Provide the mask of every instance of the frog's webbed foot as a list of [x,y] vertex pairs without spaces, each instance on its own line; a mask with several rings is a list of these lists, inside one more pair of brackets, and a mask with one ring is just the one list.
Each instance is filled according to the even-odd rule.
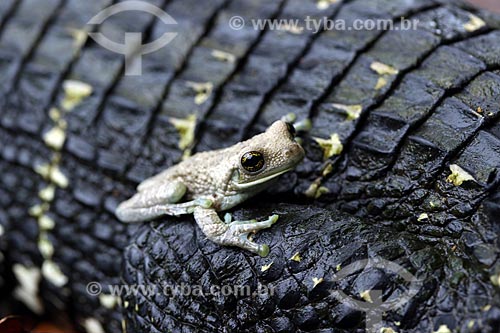
[[209,239],[219,244],[224,245],[236,246],[252,252],[258,254],[263,257],[267,256],[269,252],[269,246],[265,244],[258,244],[252,241],[248,238],[249,234],[264,229],[271,227],[278,219],[278,215],[272,215],[267,220],[258,222],[256,220],[242,221],[235,221],[228,223],[226,223],[220,219],[216,211],[212,209],[208,209],[201,207],[196,207],[194,210],[194,216],[197,223],[207,237]]

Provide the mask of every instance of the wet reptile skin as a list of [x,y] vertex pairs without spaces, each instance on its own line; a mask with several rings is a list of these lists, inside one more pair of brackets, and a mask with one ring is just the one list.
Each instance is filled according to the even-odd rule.
[[[314,0],[205,1],[202,7],[197,0],[150,0],[176,18],[180,35],[169,46],[143,58],[143,76],[123,76],[123,59],[92,42],[81,44],[69,28],[79,29],[110,1],[43,0],[1,0],[0,5],[0,176],[0,234],[2,300],[15,307],[12,291],[19,287],[13,268],[25,267],[34,272],[53,263],[67,280],[54,279],[54,274],[40,275],[40,303],[48,313],[64,308],[79,325],[98,324],[109,332],[207,332],[364,332],[364,314],[338,302],[328,291],[340,287],[353,296],[370,289],[382,289],[385,297],[400,295],[400,280],[377,269],[355,273],[338,284],[331,282],[333,273],[357,260],[379,256],[402,265],[425,282],[420,293],[400,309],[388,312],[381,323],[397,332],[430,332],[444,325],[454,331],[495,333],[500,325],[500,296],[494,277],[499,275],[500,153],[500,19],[492,14],[465,7],[456,1],[418,0],[350,0],[319,8]],[[272,250],[265,259],[240,250],[215,245],[204,237],[190,216],[161,218],[152,223],[125,226],[113,216],[117,204],[133,194],[137,183],[181,160],[180,137],[171,120],[197,117],[195,152],[227,147],[264,130],[269,124],[292,111],[300,118],[311,117],[314,129],[304,138],[305,160],[295,171],[283,176],[275,186],[233,211],[235,219],[262,218],[278,213],[280,221],[254,238],[256,242],[269,244]],[[318,34],[252,30],[231,31],[226,21],[234,15],[250,18],[325,16],[348,20],[378,17],[398,20],[400,16],[421,21],[415,31],[326,31]],[[169,285],[270,285],[274,292],[273,297],[128,295],[121,300],[91,296],[85,289],[91,280],[106,284],[165,283]],[[166,27],[141,14],[123,14],[101,28],[116,32],[130,25],[151,41],[162,35]],[[78,80],[91,86],[93,91],[60,119],[50,108],[59,108],[66,95],[63,81]],[[329,139],[336,132],[344,148],[324,162],[324,151],[314,138]],[[461,167],[475,180],[457,185],[449,181],[452,164]],[[212,83],[205,96],[194,90],[191,82]],[[372,68],[378,62],[394,70],[382,74]],[[64,145],[59,147],[55,133],[64,132]],[[323,194],[312,200],[303,193]],[[298,251],[301,261],[290,260]]]

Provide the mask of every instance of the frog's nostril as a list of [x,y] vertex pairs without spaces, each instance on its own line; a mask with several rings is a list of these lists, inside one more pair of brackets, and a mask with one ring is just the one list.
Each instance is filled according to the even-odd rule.
[[290,157],[296,156],[300,151],[301,150],[299,146],[294,145],[290,147],[285,149],[284,152],[284,154],[287,158]]

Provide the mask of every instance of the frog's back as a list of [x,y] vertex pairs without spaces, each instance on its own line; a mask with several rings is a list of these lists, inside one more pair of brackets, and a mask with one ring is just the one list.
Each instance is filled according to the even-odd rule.
[[220,172],[229,161],[229,156],[232,156],[233,152],[239,150],[235,147],[239,145],[235,145],[230,147],[211,151],[201,152],[195,154],[185,160],[180,162],[153,176],[144,180],[138,185],[137,190],[142,191],[152,186],[157,186],[164,183],[179,180],[185,181],[190,188],[189,183],[197,182],[197,183],[210,176],[215,172]]

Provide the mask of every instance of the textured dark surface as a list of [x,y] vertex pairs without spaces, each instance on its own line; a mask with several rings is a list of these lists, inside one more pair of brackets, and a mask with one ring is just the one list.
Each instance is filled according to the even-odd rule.
[[[123,76],[123,58],[90,41],[78,46],[69,31],[83,28],[88,20],[111,0],[24,0],[0,2],[0,223],[5,231],[0,237],[0,273],[7,281],[2,296],[14,288],[11,266],[41,267],[45,259],[37,245],[42,234],[47,236],[55,251],[51,258],[69,280],[62,288],[43,277],[40,294],[48,311],[66,308],[77,323],[96,317],[108,332],[120,332],[124,324],[129,332],[292,332],[364,332],[364,314],[337,302],[328,291],[340,287],[353,296],[370,289],[383,289],[385,298],[396,297],[406,289],[393,275],[371,269],[350,276],[338,284],[332,282],[333,273],[357,260],[378,256],[399,263],[425,282],[420,293],[400,309],[388,312],[382,324],[399,332],[430,332],[443,325],[457,332],[500,332],[500,292],[489,278],[500,275],[499,248],[500,172],[500,20],[492,14],[457,5],[455,1],[419,0],[350,0],[319,10],[315,1],[293,0],[272,1],[218,0],[201,2],[193,0],[148,1],[165,9],[177,22],[178,37],[166,47],[143,58],[143,76]],[[191,217],[161,218],[157,222],[130,226],[119,223],[112,213],[119,202],[133,193],[137,182],[180,160],[179,135],[168,119],[197,116],[195,152],[229,146],[264,129],[270,123],[291,112],[313,120],[313,131],[303,139],[308,157],[294,172],[282,177],[278,186],[256,197],[233,212],[237,218],[260,218],[276,213],[281,220],[269,230],[258,234],[255,241],[271,244],[271,254],[263,259],[237,249],[219,247],[204,238]],[[316,34],[251,29],[230,30],[227,22],[233,14],[246,18],[298,18],[327,16],[344,20],[403,17],[420,20],[417,31],[327,31]],[[86,292],[86,285],[92,281],[108,284],[200,285],[205,291],[212,285],[269,285],[275,295],[243,296],[129,295],[110,307]],[[63,81],[71,79],[91,84],[93,93],[66,116],[66,143],[59,154],[44,144],[43,137],[55,124],[48,111],[64,99]],[[41,203],[39,192],[52,183],[34,170],[45,163],[56,163],[70,185],[57,188],[45,214],[55,222],[54,228],[44,232],[28,209]],[[98,29],[123,39],[123,30],[144,31],[146,40],[154,40],[168,28],[148,15],[127,13],[116,16]],[[323,153],[313,137],[327,138],[337,132],[344,147],[342,153],[323,162]],[[476,179],[458,186],[446,181],[455,163]],[[212,82],[213,90],[202,104],[195,103],[196,94],[188,82]],[[375,89],[381,76],[369,67],[375,61],[397,68],[398,74],[384,75],[385,84]],[[315,183],[329,190],[314,201],[303,194]],[[351,120],[339,105],[361,105],[360,117]],[[473,14],[483,18],[487,26],[466,30]],[[211,54],[214,49],[232,54],[235,61],[223,61]],[[299,251],[301,262],[288,260]],[[314,288],[313,278],[325,279]],[[264,273],[260,267],[272,263]],[[333,171],[323,172],[328,164]]]

